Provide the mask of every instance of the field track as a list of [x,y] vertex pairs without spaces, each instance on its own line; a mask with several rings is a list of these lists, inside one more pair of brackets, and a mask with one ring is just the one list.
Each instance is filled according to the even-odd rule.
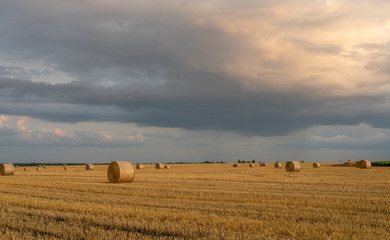
[[37,171],[32,166],[25,172],[22,167],[16,168],[14,176],[0,176],[0,239],[209,239],[390,239],[390,167],[374,167],[370,169],[359,169],[352,167],[335,167],[330,163],[321,163],[321,169],[312,169],[312,163],[304,163],[300,172],[287,173],[284,169],[276,169],[270,164],[266,167],[261,167],[257,162],[255,168],[249,168],[248,164],[243,164],[238,168],[233,168],[231,164],[172,164],[170,169],[155,169],[153,165],[145,165],[145,169],[137,170],[134,183],[112,184],[107,182],[107,165],[95,165],[95,170],[86,171],[84,166],[69,166],[69,171],[59,166],[48,166]]

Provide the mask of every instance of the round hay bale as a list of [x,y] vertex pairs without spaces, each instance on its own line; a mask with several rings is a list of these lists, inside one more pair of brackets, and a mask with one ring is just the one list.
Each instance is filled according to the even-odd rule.
[[132,182],[135,176],[135,171],[134,171],[132,163],[129,161],[114,161],[109,164],[107,175],[109,182],[113,183],[117,183]]
[[169,169],[170,167],[171,166],[165,165],[164,164],[164,169]]
[[145,166],[141,164],[136,164],[136,169],[141,169],[145,168]]
[[65,172],[66,171],[69,169],[66,165],[64,168]]
[[63,163],[63,167],[66,167],[68,165],[64,164]]
[[288,163],[287,161],[285,168],[287,172],[299,172],[301,168],[300,163],[297,161],[289,161]]
[[44,166],[42,167],[46,169],[47,168],[46,165],[42,165]]
[[164,168],[164,164],[162,163],[157,163],[155,166],[156,169],[160,169]]
[[2,176],[9,175],[14,175],[14,166],[11,162],[10,164],[1,164],[0,167],[0,175],[4,175]]
[[40,167],[36,167],[36,171],[39,171],[40,169]]
[[261,161],[260,166],[263,167],[267,166],[267,163],[263,162],[262,163]]
[[313,168],[320,168],[320,163],[316,162],[314,163],[313,164]]
[[20,166],[16,165],[15,164],[14,168],[18,168]]
[[251,162],[249,165],[250,168],[253,168],[254,166],[253,162],[252,164]]
[[358,161],[355,162],[355,167],[360,168],[361,161],[364,161],[362,160]]
[[235,163],[234,162],[233,167],[239,167],[241,166],[237,163]]
[[282,164],[280,163],[276,163],[275,162],[274,167],[278,169],[282,168]]
[[94,165],[92,164],[86,164],[86,170],[94,170]]
[[26,167],[24,167],[24,171],[27,171],[29,169]]
[[362,169],[368,169],[372,167],[371,162],[368,160],[360,160],[359,163],[359,167]]

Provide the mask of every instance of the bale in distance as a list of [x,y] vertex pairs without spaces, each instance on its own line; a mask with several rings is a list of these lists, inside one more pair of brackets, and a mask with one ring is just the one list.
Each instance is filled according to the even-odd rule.
[[233,167],[239,167],[241,166],[237,163],[235,163],[234,162]]
[[164,164],[164,169],[169,169],[170,167],[171,166],[165,165]]
[[264,162],[261,162],[260,165],[262,167],[264,167],[268,165]]
[[24,171],[27,171],[29,169],[26,167],[24,167]]
[[86,170],[94,170],[94,165],[92,164],[86,164]]
[[134,171],[132,163],[129,161],[114,161],[112,162],[111,162],[108,168],[107,174],[109,182],[113,183],[117,183],[132,182],[135,176],[135,171]]
[[64,168],[65,172],[66,171],[69,169],[66,165]]
[[42,165],[44,166],[42,167],[46,169],[47,168],[46,165]]
[[14,175],[14,166],[11,162],[10,164],[1,164],[0,167],[0,175],[4,176],[7,175]]
[[316,162],[314,163],[313,164],[313,168],[320,168],[320,163]]
[[157,163],[155,166],[156,169],[160,169],[164,168],[164,164],[162,163]]
[[14,168],[18,168],[20,166],[16,165],[15,164]]
[[360,160],[359,163],[359,168],[364,169],[368,169],[372,167],[372,165],[370,161],[368,160]]
[[359,168],[360,168],[361,161],[364,161],[362,160],[358,161],[356,161],[355,164],[356,167]]
[[142,164],[136,164],[136,169],[142,169],[146,167]]
[[280,163],[276,163],[275,162],[274,167],[278,169],[281,168],[282,168],[282,164]]
[[41,168],[37,166],[36,169],[36,171],[39,171],[40,169]]
[[301,168],[300,163],[297,161],[288,161],[286,164],[285,168],[287,172],[299,172]]
[[254,166],[253,162],[252,164],[251,162],[249,165],[250,168],[253,168]]

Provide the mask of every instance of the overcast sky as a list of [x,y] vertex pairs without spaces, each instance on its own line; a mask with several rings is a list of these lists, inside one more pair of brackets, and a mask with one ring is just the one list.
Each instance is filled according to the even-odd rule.
[[33,1],[1,0],[0,5],[0,140],[1,162],[109,162],[115,160],[129,160],[133,162],[219,161],[234,162],[238,160],[277,161],[297,160],[310,161],[345,161],[349,159],[389,160],[390,156],[390,5],[386,0],[330,1],[237,1],[167,0],[161,1],[79,0],[75,1],[37,0]]

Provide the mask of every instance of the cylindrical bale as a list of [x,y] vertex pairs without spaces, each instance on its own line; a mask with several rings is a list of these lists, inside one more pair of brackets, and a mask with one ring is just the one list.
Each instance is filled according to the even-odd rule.
[[113,183],[117,183],[132,182],[135,176],[135,171],[134,171],[132,163],[128,161],[114,161],[109,164],[107,175],[109,182]]
[[169,169],[170,167],[171,166],[165,165],[164,164],[164,169]]
[[15,164],[14,168],[18,168],[20,166],[16,165]]
[[156,169],[160,169],[164,168],[164,164],[162,163],[157,163],[155,166]]
[[26,167],[24,167],[24,171],[27,171],[29,169]]
[[39,171],[40,169],[40,167],[36,167],[36,170]]
[[68,165],[64,164],[63,163],[63,167],[66,167]]
[[241,166],[237,163],[235,163],[234,162],[233,167],[239,167]]
[[368,169],[372,167],[371,162],[368,160],[360,160],[359,167],[362,169]]
[[249,165],[250,168],[253,168],[254,166],[253,162],[252,164],[251,162]]
[[313,164],[313,168],[320,168],[320,163],[316,162],[314,163]]
[[260,165],[262,167],[264,167],[268,165],[264,162],[261,162]]
[[94,165],[92,164],[86,164],[86,170],[94,170]]
[[8,164],[1,164],[0,167],[0,175],[14,175],[14,167],[12,163]]
[[46,169],[47,168],[46,165],[42,165],[44,166],[42,167]]
[[359,160],[361,161],[356,161],[355,163],[355,167],[360,168],[360,165],[363,160]]
[[146,167],[142,164],[136,164],[136,169],[142,169]]
[[299,172],[301,168],[300,163],[297,161],[289,161],[288,163],[287,161],[285,168],[287,172]]
[[66,171],[69,169],[66,165],[64,168],[65,172]]
[[282,168],[282,164],[280,163],[275,163],[274,166],[276,168]]

